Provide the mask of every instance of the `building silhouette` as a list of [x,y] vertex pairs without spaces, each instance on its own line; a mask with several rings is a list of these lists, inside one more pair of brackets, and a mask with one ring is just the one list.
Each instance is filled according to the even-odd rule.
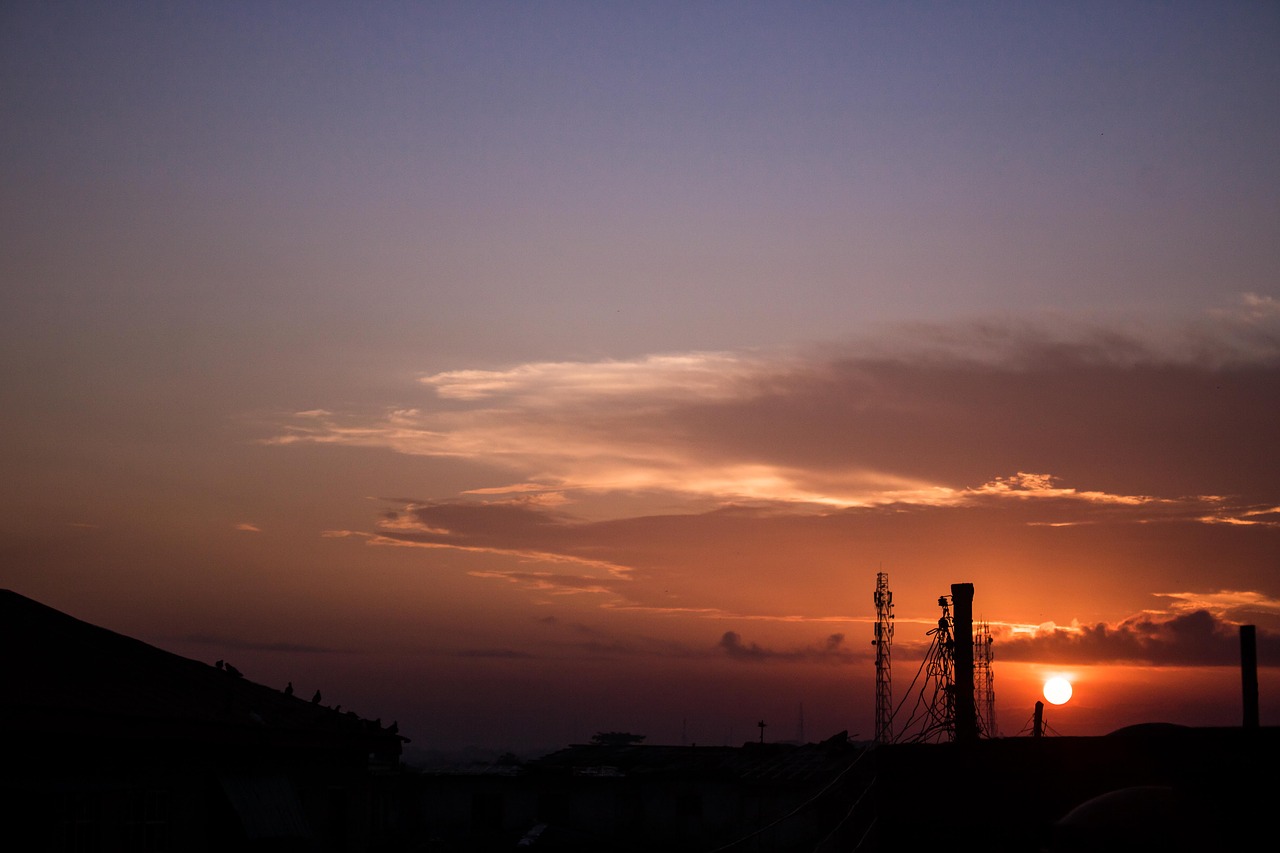
[[[39,851],[285,851],[301,853],[397,853],[401,851],[687,851],[699,853],[889,851],[938,848],[1033,853],[1150,849],[1181,851],[1243,850],[1271,830],[1280,729],[1258,725],[1255,707],[1238,727],[1197,728],[1155,723],[1130,726],[1103,737],[980,737],[938,742],[854,742],[843,731],[816,743],[746,742],[739,746],[651,745],[637,735],[617,733],[524,761],[511,754],[485,764],[411,769],[400,762],[403,739],[396,730],[228,671],[179,656],[68,616],[8,590],[0,593],[0,808],[0,848]],[[1244,666],[1243,696],[1256,703],[1256,681]],[[1252,633],[1242,636],[1242,652],[1252,653]]]
[[4,748],[0,767],[0,803],[4,805],[3,841],[23,840],[23,850],[110,851],[372,851],[395,833],[396,782],[403,738],[353,714],[341,713],[251,681],[222,661],[219,667],[188,659],[79,620],[8,590],[0,590],[0,729]]

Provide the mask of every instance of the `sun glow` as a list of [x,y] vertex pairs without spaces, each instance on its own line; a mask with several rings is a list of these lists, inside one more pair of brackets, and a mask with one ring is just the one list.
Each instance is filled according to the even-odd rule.
[[1043,688],[1043,695],[1048,702],[1054,705],[1061,705],[1070,700],[1073,690],[1071,683],[1065,678],[1055,676],[1045,681]]

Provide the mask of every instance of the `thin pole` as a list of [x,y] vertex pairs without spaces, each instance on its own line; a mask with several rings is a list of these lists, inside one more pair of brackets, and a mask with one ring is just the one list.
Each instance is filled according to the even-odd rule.
[[1242,691],[1243,695],[1243,726],[1248,729],[1255,729],[1259,727],[1259,698],[1256,645],[1256,625],[1241,625],[1239,629],[1241,648]]

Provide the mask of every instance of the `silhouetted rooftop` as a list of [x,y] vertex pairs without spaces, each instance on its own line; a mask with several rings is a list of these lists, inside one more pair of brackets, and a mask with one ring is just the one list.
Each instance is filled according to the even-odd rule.
[[288,736],[295,740],[376,740],[378,752],[399,751],[401,738],[371,722],[251,681],[235,672],[173,654],[140,641],[82,621],[9,590],[0,590],[0,643],[6,651],[0,658],[0,682],[6,686],[0,697],[0,718],[8,731],[122,737],[218,737]]

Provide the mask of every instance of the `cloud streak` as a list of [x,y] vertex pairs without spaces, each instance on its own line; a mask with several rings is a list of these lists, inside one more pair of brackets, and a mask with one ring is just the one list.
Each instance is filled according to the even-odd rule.
[[727,631],[721,637],[718,646],[729,657],[736,660],[754,662],[776,661],[789,662],[818,662],[836,664],[864,663],[868,655],[855,653],[845,645],[845,634],[833,633],[819,643],[804,647],[780,650],[763,647],[753,642],[745,643],[737,632]]
[[1280,417],[1269,403],[1280,394],[1280,323],[1274,300],[1253,296],[1239,312],[1214,319],[1180,348],[1106,330],[1081,331],[1073,341],[1035,331],[1000,331],[988,325],[919,330],[913,351],[882,346],[802,355],[702,353],[645,357],[631,361],[532,363],[501,370],[460,370],[426,376],[420,381],[435,397],[419,406],[366,415],[301,411],[272,442],[379,447],[406,454],[466,460],[512,475],[509,486],[479,486],[468,493],[481,496],[512,494],[553,506],[607,494],[689,501],[691,507],[736,504],[776,505],[813,512],[873,506],[962,506],[994,501],[1033,500],[1128,511],[1133,518],[1186,515],[1202,522],[1268,526],[1280,523],[1259,465],[1239,466],[1239,458],[1274,459],[1277,450],[1263,436],[1280,434]]
[[[1238,666],[1240,662],[1239,624],[1226,622],[1203,608],[1171,614],[1142,614],[1113,625],[1102,623],[1066,627],[1044,626],[1029,636],[1015,636],[1000,640],[993,646],[998,660],[1031,661],[1071,664],[1095,664],[1116,663],[1158,666]],[[1256,631],[1259,658],[1264,661],[1280,661],[1280,634],[1260,628]],[[1267,608],[1274,611],[1275,601],[1270,601]]]
[[[854,636],[870,619],[867,602],[848,598],[850,564],[886,559],[909,569],[894,574],[901,598],[922,603],[903,622],[926,617],[927,604],[956,579],[974,579],[1002,612],[985,612],[995,626],[1036,622],[1010,604],[1068,608],[1060,625],[1114,597],[1108,621],[1001,633],[997,655],[1010,660],[1231,662],[1230,627],[1255,613],[1271,624],[1280,590],[1273,566],[1280,526],[1274,470],[1279,469],[1280,312],[1272,298],[1252,297],[1179,333],[1123,332],[1108,327],[1005,327],[995,323],[913,329],[909,344],[894,339],[802,353],[691,353],[602,362],[540,362],[493,370],[455,370],[422,377],[420,405],[364,414],[318,408],[299,413],[271,443],[366,447],[449,462],[454,491],[425,498],[385,498],[388,508],[366,529],[334,529],[323,534],[378,546],[422,549],[424,570],[457,572],[481,583],[506,583],[542,607],[552,603],[619,618],[681,620],[681,632],[719,620],[716,656],[759,662],[862,660],[840,642],[799,645],[743,639],[743,625],[828,623],[833,636]],[[659,654],[661,645],[595,637],[584,642],[601,655]],[[1168,590],[1169,611],[1115,621],[1141,607],[1154,591]],[[1219,566],[1218,583],[1247,594],[1204,592],[1204,566]],[[431,555],[447,551],[468,555],[465,566],[448,566]],[[665,653],[694,655],[692,642]]]

